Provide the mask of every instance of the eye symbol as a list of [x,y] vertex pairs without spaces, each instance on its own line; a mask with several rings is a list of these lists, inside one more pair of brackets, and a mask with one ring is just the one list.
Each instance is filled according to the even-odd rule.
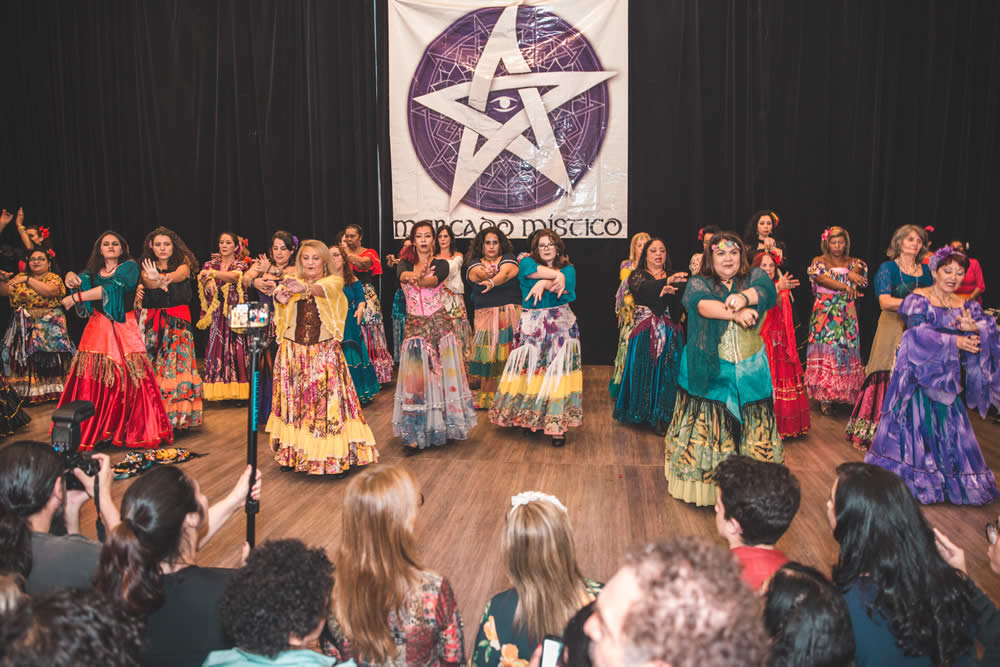
[[515,98],[507,95],[502,95],[491,101],[494,111],[507,112],[513,110],[517,101]]

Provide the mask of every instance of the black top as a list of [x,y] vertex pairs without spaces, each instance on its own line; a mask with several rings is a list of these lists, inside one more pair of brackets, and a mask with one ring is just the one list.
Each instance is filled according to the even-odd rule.
[[189,305],[192,300],[193,293],[192,288],[192,280],[188,279],[177,283],[170,283],[166,292],[161,289],[144,289],[142,308],[168,308],[180,305]]
[[26,592],[32,596],[60,588],[89,588],[97,566],[101,548],[101,544],[92,541],[78,534],[59,536],[37,532],[31,532],[31,544],[33,563],[26,585]]
[[147,667],[185,666],[200,667],[211,651],[231,648],[233,644],[225,639],[222,629],[219,608],[224,587],[234,570],[190,566],[177,572],[163,576],[164,605],[149,616],[146,629],[142,664]]
[[[481,309],[510,305],[519,305],[521,301],[521,293],[520,286],[516,273],[511,279],[504,283],[496,286],[487,292],[483,292],[483,287],[469,278],[469,273],[473,268],[483,266],[482,259],[477,259],[466,268],[465,275],[474,308]],[[512,254],[506,254],[501,257],[497,270],[507,264],[518,267],[517,258]]]
[[[438,280],[439,285],[447,279],[450,271],[450,267],[447,261],[439,259],[434,259],[431,263],[431,267],[435,276]],[[414,271],[414,265],[409,261],[401,259],[398,263],[396,267],[397,278],[401,276],[403,272]]]
[[662,316],[669,308],[671,313],[679,311],[679,299],[680,291],[660,297],[660,292],[666,284],[669,276],[659,280],[653,279],[648,270],[632,271],[629,277],[629,290],[632,294],[635,304],[645,306],[651,310],[658,317]]

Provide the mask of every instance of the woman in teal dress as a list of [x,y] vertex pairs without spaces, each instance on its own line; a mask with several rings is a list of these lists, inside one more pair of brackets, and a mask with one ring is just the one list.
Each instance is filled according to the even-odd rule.
[[701,274],[689,280],[683,299],[689,318],[687,342],[683,351],[679,370],[677,398],[672,419],[665,438],[665,470],[670,496],[701,506],[713,506],[716,498],[716,487],[712,479],[715,467],[723,459],[737,453],[772,462],[783,463],[783,451],[774,414],[771,377],[763,340],[760,335],[765,313],[776,303],[777,294],[773,283],[762,270],[749,268],[740,238],[731,232],[722,232],[713,238]]
[[[361,404],[366,405],[372,401],[381,387],[370,359],[368,350],[360,327],[364,315],[366,303],[363,285],[356,277],[349,262],[345,261],[342,269],[344,284],[344,293],[348,301],[348,309],[341,346],[348,364],[350,374]],[[331,256],[340,255],[340,247],[331,245],[330,250]]]

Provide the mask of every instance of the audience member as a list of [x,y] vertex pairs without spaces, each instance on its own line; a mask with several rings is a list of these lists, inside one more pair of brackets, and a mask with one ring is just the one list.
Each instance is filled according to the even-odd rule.
[[17,573],[0,573],[0,615],[6,614],[14,610],[23,600],[27,599],[24,589],[25,583],[23,576]]
[[597,667],[616,667],[628,665],[668,665],[672,667],[762,667],[768,663],[769,641],[760,616],[760,601],[742,579],[739,565],[728,551],[701,538],[679,537],[667,542],[643,546],[629,553],[623,566],[605,586],[597,600],[595,610],[583,628],[592,641],[591,658]]
[[103,667],[137,667],[140,663],[142,625],[122,607],[112,600],[91,590],[79,589],[63,589],[42,594],[32,599],[26,598],[14,609],[4,615],[0,628],[0,667],[75,667],[99,665]]
[[[142,663],[148,667],[159,665],[201,665],[209,652],[231,646],[223,637],[219,615],[219,599],[232,570],[197,567],[196,553],[244,503],[250,488],[250,466],[246,468],[231,492],[221,501],[210,507],[196,480],[189,477],[177,466],[153,468],[144,474],[126,491],[121,504],[121,523],[110,533],[102,551],[94,585],[96,589],[117,599],[130,611],[147,619]],[[260,498],[259,470],[252,496]]]
[[[18,572],[27,579],[26,590],[30,596],[59,588],[89,588],[97,563],[101,545],[80,535],[79,516],[82,505],[94,494],[94,480],[76,468],[73,472],[85,488],[81,490],[65,490],[63,476],[65,469],[64,460],[50,445],[38,442],[23,441],[13,443],[0,450],[0,571]],[[111,530],[118,522],[118,512],[111,498],[110,489],[112,476],[109,457],[96,453],[93,458],[100,463],[99,484],[101,514],[107,528]],[[54,518],[61,515],[69,534],[61,536],[50,534]]]
[[839,465],[827,507],[828,519],[840,548],[838,560],[833,569],[833,582],[839,587],[848,607],[855,637],[857,665],[932,665],[937,666],[960,665],[972,660],[976,623],[974,603],[975,587],[967,577],[943,560],[935,546],[935,536],[923,515],[918,502],[901,478],[886,470],[870,464],[850,462]]
[[780,567],[770,580],[765,595],[764,624],[773,641],[771,667],[849,667],[854,664],[855,646],[852,625],[846,604],[835,587],[816,569],[794,562],[790,562]]
[[760,590],[773,573],[789,559],[774,545],[791,524],[800,504],[800,489],[798,479],[784,465],[752,459],[741,455],[733,455],[719,463],[713,476],[719,490],[715,506],[716,528],[742,565],[744,580],[755,590]]
[[323,549],[309,549],[299,540],[287,539],[266,543],[251,552],[245,565],[231,576],[226,584],[221,603],[221,621],[226,634],[237,646],[227,651],[213,651],[204,663],[205,667],[240,667],[254,665],[285,665],[325,667],[336,664],[336,660],[314,651],[326,620],[333,583],[333,568]]
[[451,586],[441,575],[421,569],[417,555],[414,523],[422,497],[410,472],[400,466],[381,466],[365,468],[349,483],[344,497],[342,542],[335,558],[336,574],[330,613],[327,622],[330,644],[326,649],[338,659],[354,658],[359,665],[456,665],[465,663],[462,622]]
[[501,551],[512,588],[495,595],[486,606],[475,642],[471,664],[477,667],[491,667],[529,658],[546,635],[560,636],[567,623],[579,609],[595,599],[601,588],[599,583],[583,577],[578,567],[572,530],[566,509],[556,497],[530,490],[513,497],[501,538]]
[[591,667],[590,649],[592,644],[584,629],[586,623],[593,613],[596,602],[591,602],[576,613],[566,626],[563,632],[563,639],[564,647],[560,662],[561,667]]

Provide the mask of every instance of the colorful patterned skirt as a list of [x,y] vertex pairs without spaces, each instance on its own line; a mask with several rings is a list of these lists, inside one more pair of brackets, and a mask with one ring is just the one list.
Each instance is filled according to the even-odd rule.
[[891,311],[882,311],[879,320],[867,366],[865,370],[867,374],[845,431],[848,440],[852,442],[856,448],[863,451],[869,448],[877,430],[881,415],[884,398],[888,388],[895,359],[895,354],[905,330],[904,320],[898,313]]
[[204,364],[204,400],[212,401],[232,399],[249,399],[248,358],[245,336],[231,331],[226,313],[220,308],[213,313],[208,342],[205,353]]
[[145,347],[153,365],[155,375],[171,426],[176,430],[180,430],[200,426],[203,422],[203,388],[197,365],[189,312],[187,306],[180,306],[187,318],[159,309],[148,309],[143,311],[145,334]]
[[449,439],[465,440],[478,421],[466,375],[463,352],[443,307],[428,317],[408,313],[396,387],[392,425],[394,434],[402,439],[405,446],[423,449],[432,445],[443,445]]
[[657,318],[647,306],[637,306],[635,313],[635,322],[631,331],[624,369],[612,416],[621,423],[638,424],[646,423],[654,427],[671,422],[677,391],[677,374],[684,342],[682,329],[672,321],[668,312]]
[[380,303],[374,285],[367,283],[362,286],[365,294],[365,309],[361,325],[362,335],[379,383],[384,384],[391,382],[393,374],[393,359],[387,346]]
[[472,358],[473,336],[467,313],[463,295],[452,292],[447,289],[441,289],[441,299],[443,308],[459,341],[463,351],[463,358],[467,361]]
[[619,332],[615,358],[611,378],[609,382],[609,392],[613,400],[617,398],[625,367],[631,332],[634,325],[634,307],[631,295],[627,295],[619,312]]
[[858,322],[854,303],[840,294],[817,293],[812,313],[804,382],[810,398],[823,402],[854,404],[860,392],[865,376],[859,353]]
[[398,288],[395,293],[392,306],[393,344],[393,356],[397,363],[399,362],[402,343],[405,329],[406,311],[406,304],[405,295],[402,288]]
[[378,455],[373,434],[364,417],[340,343],[333,339],[312,345],[302,345],[286,339],[281,341],[274,367],[272,410],[266,426],[275,458],[279,465],[292,467],[295,471],[318,475],[343,473],[353,466],[363,466],[378,461]]
[[30,422],[31,418],[23,408],[24,399],[5,381],[2,375],[0,375],[0,436],[11,435],[18,428]]
[[85,328],[69,371],[64,392],[59,401],[58,407],[75,400],[87,400],[95,405],[95,415],[81,424],[81,449],[91,450],[97,442],[110,440],[114,446],[152,448],[173,441],[172,429],[134,312],[127,313],[125,323],[115,322],[96,311]]
[[514,345],[503,371],[489,416],[491,422],[500,426],[513,426],[541,430],[547,435],[560,436],[569,429],[582,425],[582,390],[583,380],[579,331],[575,315],[567,304],[551,308],[523,309],[514,341]]
[[511,346],[522,308],[514,303],[502,306],[476,309],[474,313],[475,325],[471,359],[469,363],[469,382],[474,394],[474,406],[478,409],[488,409],[492,406],[498,383],[510,354]]
[[772,400],[768,399],[740,405],[740,420],[736,419],[727,409],[724,403],[695,396],[680,388],[677,395],[673,418],[665,435],[665,473],[670,495],[683,501],[701,506],[713,506],[716,499],[716,486],[713,480],[714,471],[719,462],[734,454],[742,454],[759,460],[778,463],[783,463],[783,447],[778,432]]
[[35,403],[58,399],[63,391],[68,370],[76,350],[68,335],[64,310],[57,308],[19,308],[14,311],[11,322],[4,336],[0,359],[3,374],[13,389],[30,403]]

